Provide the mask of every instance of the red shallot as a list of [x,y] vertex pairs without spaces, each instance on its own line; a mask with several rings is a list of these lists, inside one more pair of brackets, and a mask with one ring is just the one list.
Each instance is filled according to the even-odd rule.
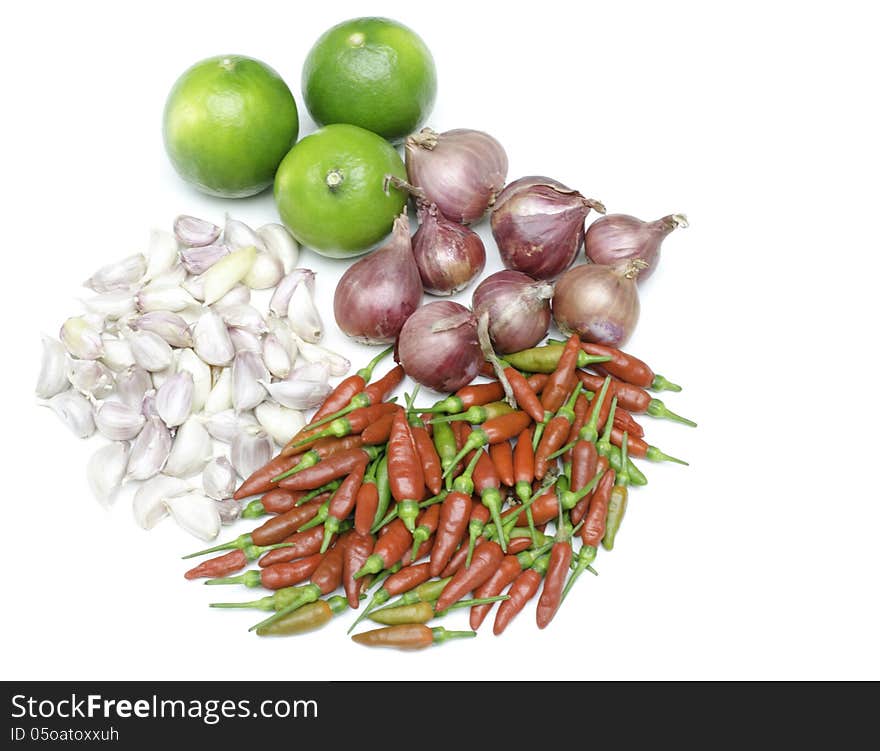
[[538,281],[524,273],[512,270],[503,270],[486,277],[473,292],[472,306],[475,316],[479,319],[485,310],[489,313],[489,335],[496,351],[502,354],[515,352],[535,346],[545,337],[549,329],[551,318],[550,299],[553,294],[553,286],[545,281]]
[[627,261],[638,257],[647,264],[637,277],[639,282],[649,277],[657,266],[662,241],[675,229],[689,226],[686,217],[682,214],[673,214],[651,222],[645,222],[633,216],[624,214],[609,214],[595,220],[587,229],[585,237],[585,254],[593,263],[611,266],[625,265]]

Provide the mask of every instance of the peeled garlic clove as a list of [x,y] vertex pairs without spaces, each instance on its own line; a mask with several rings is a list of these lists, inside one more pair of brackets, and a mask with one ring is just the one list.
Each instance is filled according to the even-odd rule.
[[172,268],[178,262],[178,249],[177,240],[174,235],[166,231],[154,229],[150,234],[147,256],[147,267],[143,279],[150,280],[154,279]]
[[183,265],[190,274],[197,275],[201,275],[222,258],[229,254],[229,250],[226,246],[219,244],[213,244],[203,247],[189,248],[181,251],[181,260]]
[[292,335],[297,345],[299,352],[305,360],[311,363],[325,363],[328,367],[331,376],[341,376],[346,374],[350,370],[351,364],[346,358],[319,345],[305,341],[294,332]]
[[260,353],[262,349],[259,336],[245,329],[229,328],[228,332],[236,353],[246,351]]
[[110,320],[117,320],[133,314],[136,308],[135,303],[135,296],[126,289],[103,293],[82,301],[87,310],[100,315]]
[[295,369],[286,380],[263,384],[271,397],[277,402],[292,409],[303,410],[316,406],[324,400],[331,390],[328,380],[329,376],[329,370],[325,363],[311,363]]
[[223,525],[228,525],[233,523],[240,518],[242,510],[242,504],[230,498],[221,500],[215,501],[215,503]]
[[273,288],[283,276],[283,267],[281,261],[275,257],[265,252],[258,253],[250,270],[243,280],[244,285],[252,289],[259,290]]
[[101,335],[101,326],[95,321],[84,316],[68,318],[60,329],[60,340],[70,354],[76,358],[92,360],[99,359],[104,353]]
[[274,377],[283,379],[289,375],[292,365],[290,357],[286,349],[277,336],[273,333],[269,333],[263,338],[262,347],[262,354],[263,360],[268,370]]
[[175,436],[170,453],[162,471],[170,476],[186,477],[199,473],[211,457],[213,444],[211,438],[200,419],[191,416],[180,427]]
[[275,442],[283,446],[305,426],[305,420],[301,412],[266,400],[255,408],[254,413],[258,422]]
[[204,274],[193,276],[188,276],[180,286],[190,294],[197,302],[204,302]]
[[168,427],[172,428],[183,424],[192,412],[194,383],[192,374],[186,371],[176,373],[168,378],[156,392],[156,409],[159,415]]
[[192,491],[187,494],[166,499],[166,505],[171,515],[180,527],[199,538],[206,541],[214,540],[219,533],[221,525],[220,516],[215,502],[199,492]]
[[262,402],[266,396],[266,391],[261,383],[270,381],[270,375],[258,352],[245,350],[236,353],[232,366],[233,392],[233,407],[238,412],[246,411],[252,409]]
[[270,312],[267,318],[267,323],[270,333],[274,335],[287,352],[290,359],[291,365],[295,362],[298,355],[298,349],[296,343],[293,338],[291,331],[284,319],[275,315]]
[[311,270],[297,267],[280,280],[270,300],[269,307],[270,311],[280,317],[287,316],[290,300],[296,287],[302,284],[306,284],[311,292],[313,292],[315,274]]
[[221,456],[213,459],[205,466],[202,476],[202,485],[206,495],[218,501],[231,498],[237,485],[237,474],[226,456]]
[[116,398],[131,408],[140,409],[147,391],[153,387],[150,375],[140,367],[134,366],[119,373],[116,378]]
[[224,410],[232,409],[232,376],[231,369],[227,368],[222,368],[219,375],[213,385],[205,402],[203,409],[208,416]]
[[148,530],[153,528],[161,519],[168,515],[166,501],[172,498],[189,492],[190,488],[188,484],[181,479],[162,474],[152,477],[140,486],[133,497],[133,510],[136,522],[143,528]]
[[126,290],[141,280],[145,273],[147,266],[145,257],[138,253],[127,257],[119,261],[103,266],[84,282],[84,286],[98,293],[107,293],[116,290]]
[[240,282],[233,287],[219,299],[215,301],[214,306],[219,308],[231,305],[246,304],[250,302],[251,298],[251,289]]
[[223,237],[224,243],[233,251],[249,247],[253,247],[260,252],[265,252],[266,250],[262,240],[256,232],[248,225],[238,220],[232,219],[227,213]]
[[149,285],[138,292],[135,298],[137,309],[143,313],[154,311],[165,311],[178,312],[189,306],[198,305],[198,301],[180,285],[167,285],[155,286]]
[[122,371],[136,364],[134,358],[130,345],[127,340],[114,337],[105,333],[101,336],[104,353],[100,360],[113,371]]
[[193,412],[202,411],[212,387],[212,377],[211,368],[191,349],[183,349],[178,351],[176,369],[178,373],[188,372],[192,376],[194,387],[193,391],[192,408]]
[[227,327],[244,329],[254,334],[262,334],[268,330],[267,324],[261,312],[247,302],[225,306],[215,305],[214,310],[221,316]]
[[308,283],[300,283],[294,288],[289,302],[287,314],[288,323],[293,333],[310,343],[316,343],[323,337],[323,327],[320,315],[314,303],[313,291]]
[[155,392],[151,390],[150,392],[145,395],[141,403],[140,409],[141,413],[147,420],[155,417],[160,417],[156,405],[156,399]]
[[152,311],[132,319],[128,323],[129,327],[134,330],[151,331],[158,335],[173,347],[187,348],[193,345],[192,335],[188,323],[179,315],[169,311]]
[[234,251],[220,259],[203,274],[204,282],[204,303],[209,305],[215,302],[245,278],[254,263],[257,253],[256,247],[249,246]]
[[67,379],[76,390],[87,396],[91,396],[97,399],[105,399],[114,389],[115,381],[112,371],[99,361],[87,360],[72,360],[69,365],[67,373]]
[[115,442],[104,446],[94,453],[87,464],[87,476],[90,488],[98,501],[105,505],[110,503],[122,484],[124,477],[128,459],[129,445],[124,442]]
[[153,279],[145,285],[144,289],[151,289],[182,286],[187,277],[187,272],[184,266],[180,263],[175,263],[172,267],[167,270]]
[[216,440],[230,444],[237,434],[244,430],[259,426],[251,413],[236,414],[233,409],[227,409],[204,418],[204,424],[210,435]]
[[95,432],[95,425],[91,403],[82,394],[69,389],[54,396],[46,402],[44,406],[48,406],[78,438],[87,438]]
[[260,428],[249,428],[238,433],[232,441],[230,449],[230,456],[231,462],[239,476],[246,478],[269,461],[274,451],[274,445],[268,435]]
[[126,337],[131,348],[132,354],[137,365],[150,372],[162,371],[170,366],[173,361],[173,355],[170,345],[158,335],[150,331],[140,331],[130,330],[126,332]]
[[221,231],[220,227],[208,221],[188,215],[180,215],[175,219],[173,227],[174,234],[180,243],[188,247],[198,247],[211,245],[219,238]]
[[172,438],[169,430],[159,417],[152,417],[147,419],[146,423],[132,444],[126,471],[126,476],[131,479],[140,480],[146,480],[160,472],[171,450]]
[[95,410],[95,423],[99,432],[112,441],[122,441],[131,440],[137,437],[144,425],[145,419],[140,410],[130,407],[122,402],[106,401]]
[[166,380],[177,372],[174,362],[172,364],[162,370],[153,372],[151,375],[151,380],[153,389],[157,390],[162,387]]
[[284,274],[289,274],[296,266],[299,255],[299,247],[296,241],[284,225],[272,223],[262,226],[257,230],[257,234],[264,244],[267,252],[281,262]]
[[64,390],[68,387],[67,370],[67,355],[64,347],[59,341],[44,335],[42,339],[42,357],[40,370],[35,391],[38,398],[49,399]]
[[210,309],[205,311],[193,329],[193,348],[196,354],[206,363],[212,365],[226,365],[232,360],[235,354],[235,350],[223,318],[216,312]]

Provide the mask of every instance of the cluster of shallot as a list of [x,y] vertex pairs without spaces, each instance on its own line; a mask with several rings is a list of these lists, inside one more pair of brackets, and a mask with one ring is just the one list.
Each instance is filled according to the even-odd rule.
[[[320,345],[323,323],[313,301],[315,272],[297,267],[299,247],[284,226],[270,223],[256,230],[229,217],[223,228],[192,216],[178,216],[171,231],[152,231],[148,249],[98,269],[83,285],[95,294],[81,301],[86,311],[63,322],[58,339],[45,335],[36,395],[81,439],[97,433],[110,441],[94,453],[86,468],[91,489],[100,502],[110,504],[123,484],[140,483],[132,501],[136,521],[147,530],[170,514],[182,528],[207,541],[216,537],[222,524],[237,520],[241,509],[231,497],[240,480],[268,461],[305,423],[302,411],[317,406],[331,390],[329,378],[347,373],[350,363]],[[268,309],[266,315],[252,302],[252,290],[266,290]]]

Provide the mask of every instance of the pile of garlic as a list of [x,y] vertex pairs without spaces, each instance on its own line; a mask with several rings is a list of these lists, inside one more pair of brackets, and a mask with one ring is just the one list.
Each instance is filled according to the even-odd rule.
[[[297,266],[299,247],[284,226],[270,223],[256,230],[228,216],[224,228],[194,217],[179,216],[171,232],[152,231],[148,251],[100,268],[84,284],[96,294],[82,302],[87,312],[63,322],[58,340],[45,336],[36,394],[80,439],[98,433],[111,441],[90,458],[87,474],[91,490],[102,503],[109,504],[124,483],[141,483],[133,498],[134,518],[147,530],[169,514],[185,529],[207,541],[240,515],[240,505],[231,498],[237,483],[263,464],[305,424],[302,411],[317,406],[331,390],[328,378],[346,374],[351,363],[320,345],[322,322],[313,300],[315,273]],[[266,315],[251,303],[251,290],[273,290]]]

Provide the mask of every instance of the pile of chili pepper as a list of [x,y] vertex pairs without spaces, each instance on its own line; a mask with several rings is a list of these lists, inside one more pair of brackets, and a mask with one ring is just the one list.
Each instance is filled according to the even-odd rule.
[[[227,551],[186,571],[187,579],[206,578],[209,585],[239,584],[272,592],[254,600],[214,603],[216,608],[254,608],[269,614],[250,629],[261,636],[300,634],[320,627],[345,610],[361,610],[350,631],[365,618],[381,626],[352,636],[358,644],[414,649],[474,635],[497,603],[492,633],[499,635],[536,595],[536,625],[546,628],[581,575],[592,569],[600,547],[612,551],[627,509],[629,488],[648,482],[632,457],[686,464],[648,443],[638,414],[696,425],[670,411],[651,391],[681,391],[634,356],[613,348],[582,342],[576,336],[505,356],[499,365],[508,384],[493,379],[496,371],[488,363],[482,375],[494,380],[470,385],[428,407],[414,407],[415,393],[402,405],[390,397],[403,381],[404,371],[398,364],[372,384],[360,373],[342,380],[303,429],[268,463],[245,480],[234,498],[252,498],[242,517],[266,519],[249,533],[188,557]],[[470,608],[470,631],[453,631],[425,625],[457,608]]]

